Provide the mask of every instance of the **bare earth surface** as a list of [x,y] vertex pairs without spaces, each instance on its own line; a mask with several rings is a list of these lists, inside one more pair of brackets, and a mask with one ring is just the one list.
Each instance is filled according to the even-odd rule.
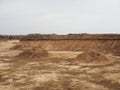
[[104,64],[97,64],[93,63],[85,64],[86,63],[74,64],[72,63],[71,59],[74,58],[82,52],[62,51],[49,51],[49,57],[45,58],[33,59],[18,58],[14,57],[19,54],[22,51],[16,50],[11,50],[9,49],[15,45],[14,42],[19,42],[15,40],[13,41],[0,42],[0,90],[120,90],[120,57],[110,55],[106,55],[114,61],[112,63]]

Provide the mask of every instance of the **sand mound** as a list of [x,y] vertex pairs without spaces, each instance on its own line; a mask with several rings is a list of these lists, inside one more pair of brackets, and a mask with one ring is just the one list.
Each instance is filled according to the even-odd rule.
[[25,49],[21,54],[20,52],[19,57],[24,57],[33,58],[44,57],[48,56],[48,52],[45,50],[41,48],[33,48],[29,49]]
[[18,43],[15,43],[17,44],[10,49],[16,50],[18,50],[22,49],[22,45]]
[[83,51],[85,52],[79,55],[75,58],[75,62],[87,63],[92,62],[106,62],[110,61],[106,56],[99,53],[93,50],[85,50],[87,51]]

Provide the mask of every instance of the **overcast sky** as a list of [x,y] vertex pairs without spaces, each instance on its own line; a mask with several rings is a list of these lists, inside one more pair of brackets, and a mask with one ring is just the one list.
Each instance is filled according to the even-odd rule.
[[120,35],[120,0],[0,0],[0,34],[19,34],[38,33],[55,33],[59,34],[76,33],[119,33]]

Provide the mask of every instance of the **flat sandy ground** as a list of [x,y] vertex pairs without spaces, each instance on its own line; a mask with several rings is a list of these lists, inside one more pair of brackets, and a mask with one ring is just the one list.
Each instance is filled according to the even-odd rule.
[[14,46],[16,44],[13,42],[18,42],[17,40],[14,40],[10,41],[4,41],[6,42],[1,41],[0,44],[0,90],[120,90],[120,57],[109,55],[107,56],[113,60],[113,62],[112,63],[104,64],[98,64],[93,63],[85,64],[86,63],[75,64],[72,62],[72,58],[74,58],[79,54],[83,52],[62,51],[49,51],[49,57],[44,58],[40,58],[34,59],[35,58],[30,59],[20,58],[14,57],[17,55],[22,51],[18,50],[11,50],[10,48]]

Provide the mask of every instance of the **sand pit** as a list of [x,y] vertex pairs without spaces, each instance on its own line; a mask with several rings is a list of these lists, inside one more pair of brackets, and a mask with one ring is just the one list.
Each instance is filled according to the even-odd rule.
[[[104,55],[98,52],[95,52],[97,51],[96,48],[92,49],[92,48],[89,49],[96,50],[96,51],[88,51],[87,50],[87,49],[83,51],[82,50],[75,52],[77,51],[48,51],[49,55],[47,58],[37,58],[46,55],[47,51],[43,47],[42,50],[35,40],[31,47],[29,46],[28,41],[24,45],[22,42],[23,46],[25,45],[29,47],[23,47],[22,49],[18,50],[11,50],[10,48],[14,46],[17,43],[13,44],[14,42],[10,40],[10,41],[5,42],[0,44],[0,54],[4,55],[5,56],[0,56],[0,90],[89,90],[120,90],[120,57],[118,56],[113,56],[112,52],[109,54],[104,54]],[[23,51],[20,57],[18,59],[17,57],[13,58],[14,54],[18,55],[20,51]],[[81,63],[87,61],[88,62],[92,61],[91,62],[91,63]],[[116,46],[116,50],[120,50]],[[77,62],[78,60],[78,64],[74,63],[75,62]],[[47,46],[43,43],[44,46],[49,47]],[[62,45],[65,46],[64,42]],[[32,57],[37,57],[35,58],[30,58]],[[104,62],[102,63],[98,63],[99,62]],[[86,44],[86,46],[88,45],[90,44]],[[113,62],[109,61],[113,60]],[[95,62],[96,61],[97,63],[92,63]],[[78,46],[79,48],[79,43]],[[79,55],[81,54],[82,56]],[[51,56],[53,57],[48,57]],[[60,57],[58,58],[55,57]]]
[[81,54],[76,57],[74,61],[80,63],[87,63],[91,62],[89,63],[96,62],[96,63],[99,62],[99,63],[102,62],[100,63],[105,62],[103,63],[108,62],[112,60],[110,60],[104,55],[93,50],[85,50],[87,51],[83,51],[85,52]]

